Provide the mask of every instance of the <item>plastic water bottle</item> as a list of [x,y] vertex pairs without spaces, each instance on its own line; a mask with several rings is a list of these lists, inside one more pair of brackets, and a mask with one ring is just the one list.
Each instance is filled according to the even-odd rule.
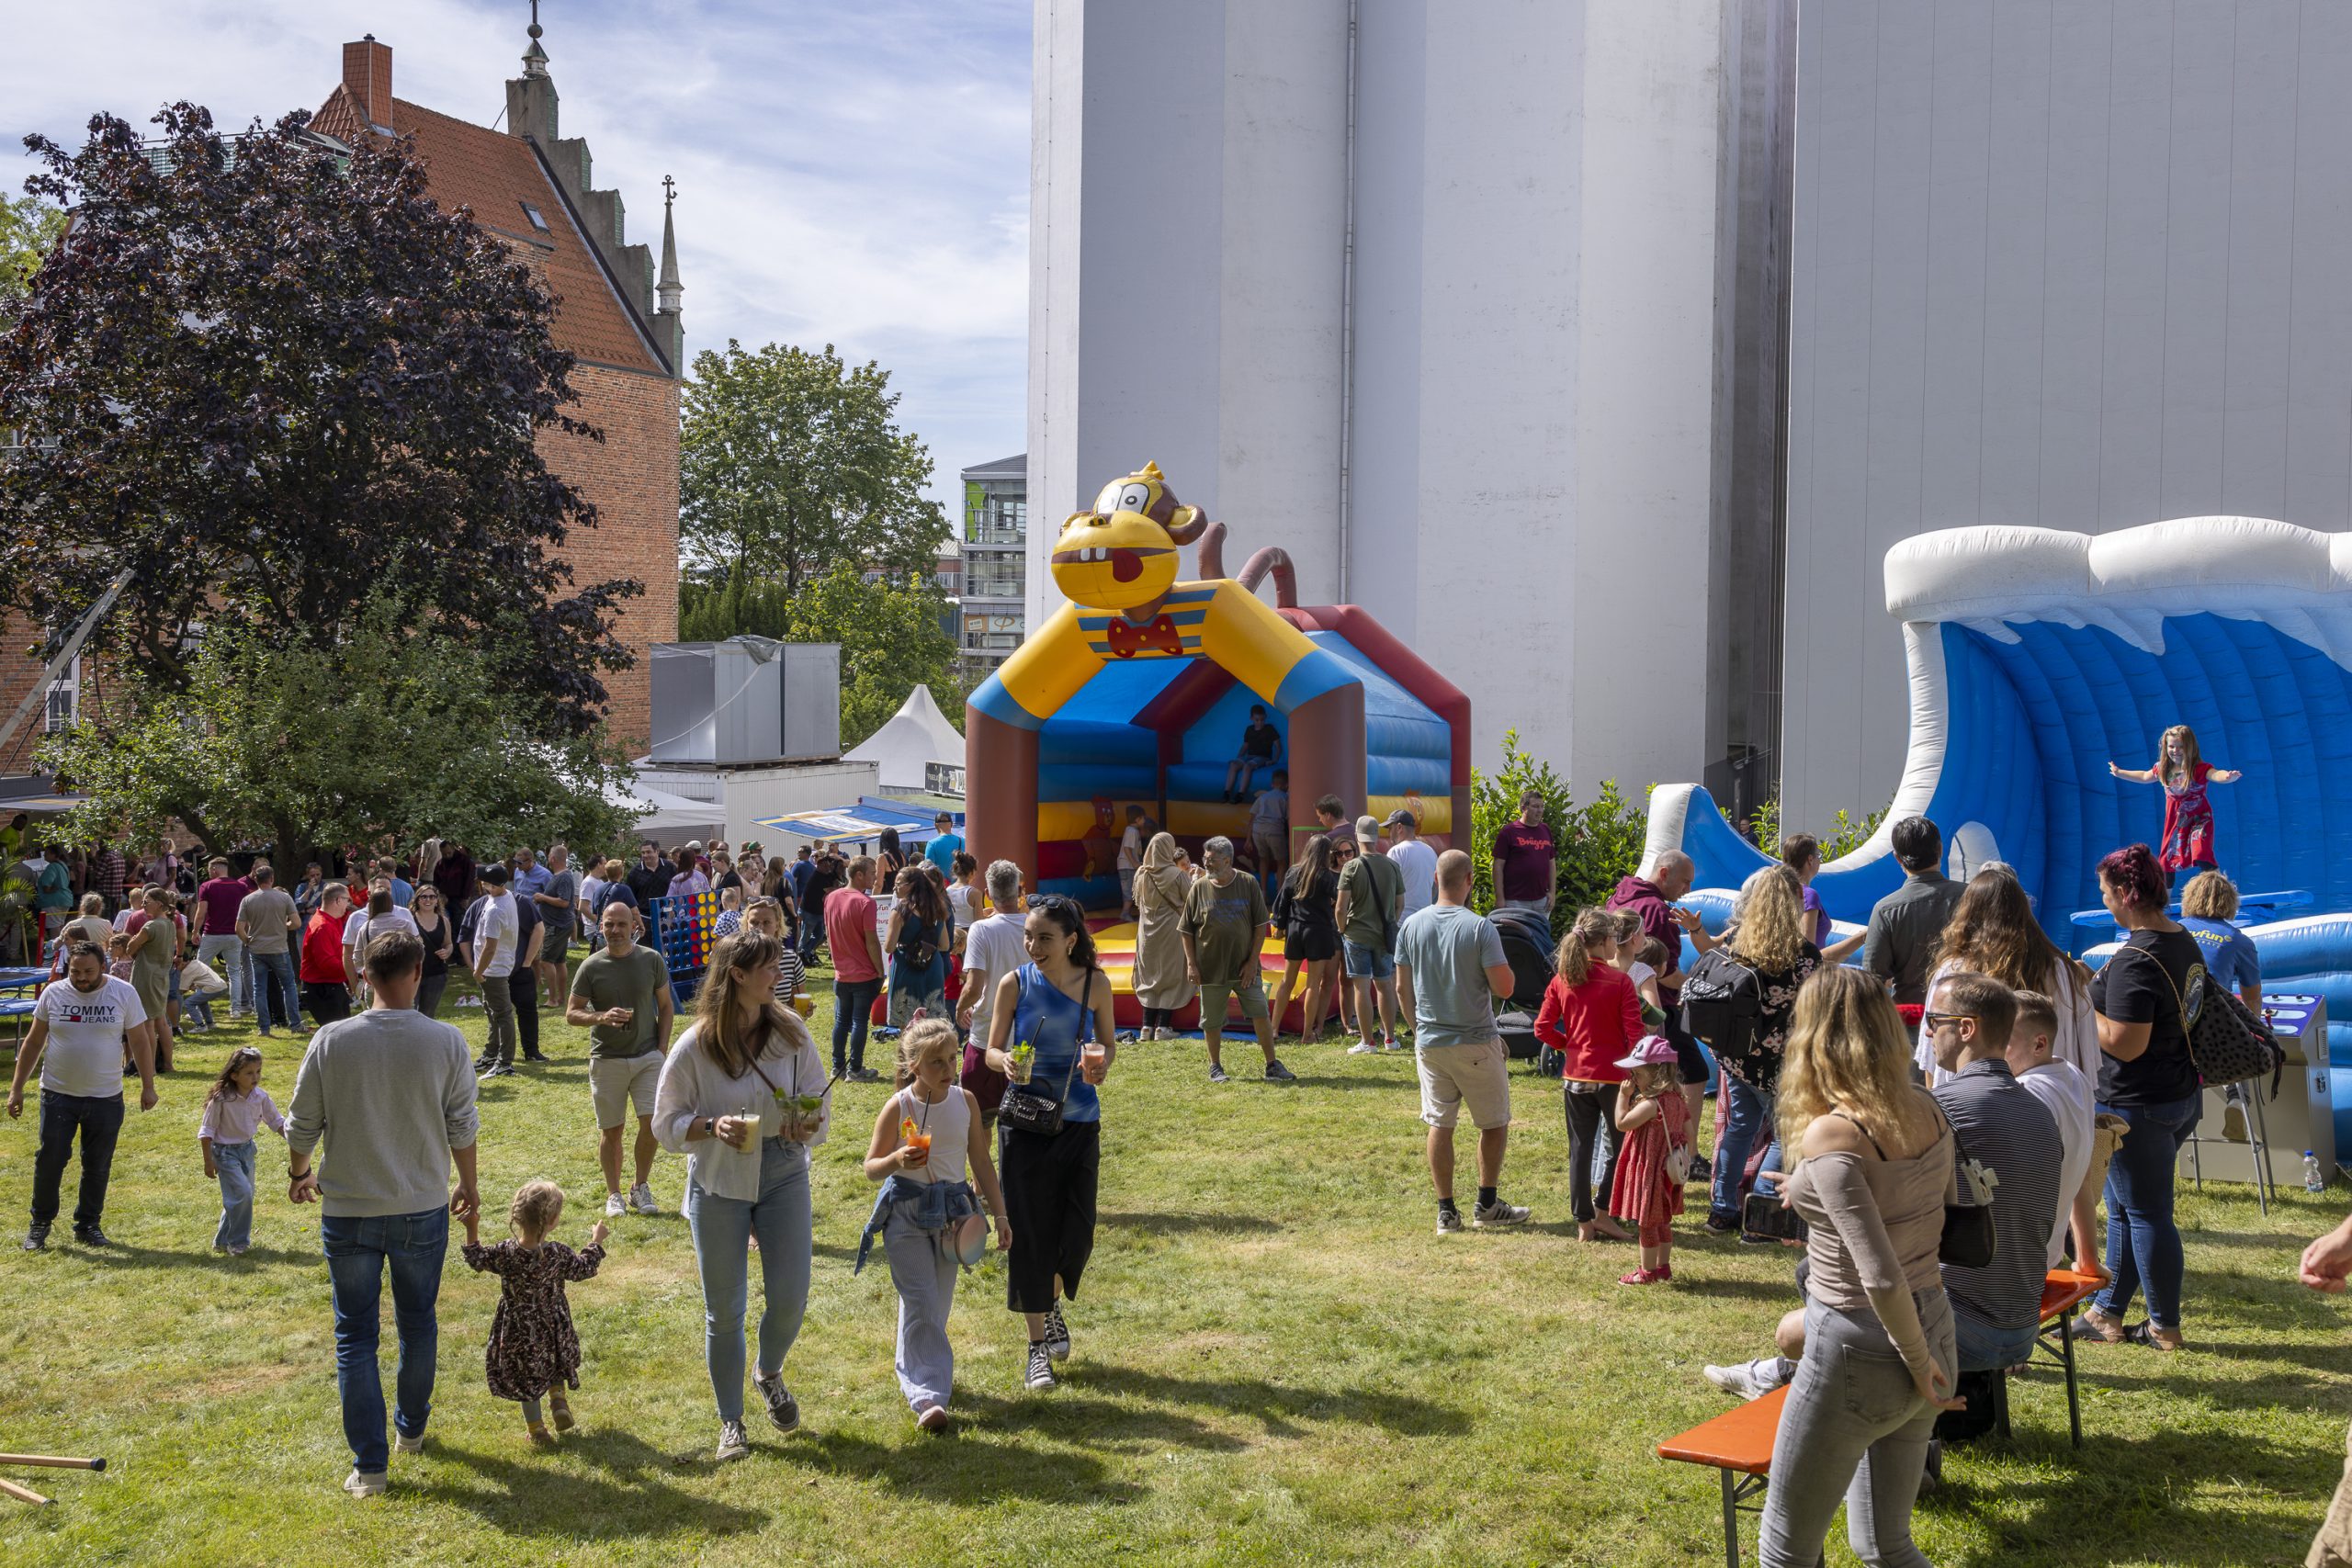
[[2325,1190],[2326,1177],[2313,1152],[2306,1149],[2303,1154],[2304,1183],[2307,1192],[2321,1193]]

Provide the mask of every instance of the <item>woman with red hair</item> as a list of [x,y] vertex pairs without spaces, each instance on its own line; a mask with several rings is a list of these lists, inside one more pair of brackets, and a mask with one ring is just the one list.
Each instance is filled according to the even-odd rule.
[[[2092,983],[2091,992],[2100,1052],[2097,1110],[2123,1117],[2129,1122],[2109,1165],[2105,1194],[2109,1214],[2107,1265],[2113,1277],[2082,1317],[2086,1329],[2109,1342],[2129,1341],[2168,1351],[2179,1348],[2184,1252],[2173,1214],[2177,1155],[2199,1117],[2201,1091],[2187,1038],[2205,1001],[2208,983],[2202,950],[2193,936],[2165,913],[2168,878],[2150,848],[2143,842],[2110,852],[2098,866],[2103,903],[2130,936]],[[2148,1295],[2148,1318],[2127,1328],[2122,1318],[2135,1292],[2143,1285]]]

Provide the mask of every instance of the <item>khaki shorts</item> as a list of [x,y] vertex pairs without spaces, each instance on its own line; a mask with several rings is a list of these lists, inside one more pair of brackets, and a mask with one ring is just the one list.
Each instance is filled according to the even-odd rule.
[[1416,1061],[1420,1089],[1422,1119],[1433,1128],[1453,1128],[1465,1104],[1474,1125],[1482,1131],[1507,1126],[1511,1119],[1506,1049],[1498,1040],[1450,1046],[1416,1048]]
[[2352,1432],[2347,1432],[2347,1462],[2328,1510],[2305,1559],[2306,1568],[2352,1568]]
[[1245,1021],[1255,1022],[1268,1020],[1269,1010],[1261,973],[1253,971],[1231,985],[1204,981],[1199,987],[1202,1026],[1204,1030],[1213,1026],[1222,1030],[1228,1021],[1227,997],[1239,1000]]
[[650,1120],[654,1111],[656,1090],[665,1055],[658,1048],[631,1058],[592,1057],[588,1066],[592,1099],[600,1130],[625,1126],[632,1103],[638,1117]]

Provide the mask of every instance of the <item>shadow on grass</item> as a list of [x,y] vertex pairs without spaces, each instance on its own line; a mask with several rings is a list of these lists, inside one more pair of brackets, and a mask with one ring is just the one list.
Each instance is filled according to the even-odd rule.
[[[297,1251],[256,1246],[236,1258],[212,1253],[208,1246],[199,1249],[168,1249],[137,1247],[116,1241],[100,1249],[75,1244],[72,1251],[99,1269],[115,1269],[191,1268],[239,1271],[256,1264],[289,1264],[322,1267],[325,1258],[318,1250]],[[51,1250],[61,1250],[52,1240]]]
[[[2086,1432],[2085,1448],[2070,1465],[2062,1427],[2054,1446],[2032,1445],[2029,1457],[2052,1461],[2058,1472],[2032,1481],[2007,1475],[1973,1483],[1965,1449],[1947,1452],[1944,1486],[1920,1499],[1922,1514],[1968,1515],[1991,1532],[1993,1540],[1953,1568],[2009,1568],[2021,1562],[2090,1562],[2141,1555],[2134,1543],[2162,1540],[2160,1560],[2169,1565],[2301,1562],[2341,1462],[2336,1452],[2290,1449],[2238,1430],[2222,1442],[2210,1431],[2162,1429],[2126,1442]],[[2203,1483],[2269,1491],[2268,1510],[2198,1493]],[[2030,1504],[2030,1513],[2014,1521],[1980,1515],[1976,1504],[1996,1498],[2004,1505]],[[2006,1451],[1996,1447],[1984,1450],[1990,1459]]]
[[1283,1227],[1275,1222],[1257,1216],[1229,1213],[1105,1213],[1098,1215],[1099,1227],[1137,1230],[1155,1235],[1201,1234],[1256,1234],[1279,1232]]
[[[861,1479],[935,1502],[970,1506],[1020,1497],[1046,1503],[1131,1504],[1146,1495],[1141,1487],[1111,1478],[1103,1461],[1083,1451],[974,1440],[946,1444],[894,1445],[845,1432],[814,1433],[801,1445],[810,1458],[841,1475]],[[1034,1423],[1036,1427],[1069,1428],[1062,1433],[1079,1445],[1114,1450],[1125,1445],[1102,1439],[1100,1422],[1115,1422],[1123,1413],[1102,1402],[1079,1401],[1071,1422]],[[1006,1417],[1014,1410],[1050,1411],[1060,1400],[1011,1404],[986,1399],[964,1402],[956,1429],[974,1435],[972,1423],[988,1431],[1005,1431],[1022,1425]]]
[[1295,1079],[1295,1087],[1306,1089],[1335,1089],[1348,1090],[1378,1090],[1392,1093],[1413,1087],[1415,1080],[1409,1077],[1344,1077],[1315,1074],[1298,1074]]
[[594,1431],[564,1439],[563,1451],[587,1461],[600,1474],[582,1474],[540,1459],[522,1447],[520,1423],[514,1427],[517,1450],[513,1457],[436,1442],[435,1457],[472,1472],[473,1484],[441,1476],[413,1490],[419,1495],[469,1510],[504,1534],[583,1540],[659,1537],[688,1530],[722,1535],[742,1534],[765,1523],[769,1515],[684,1491],[665,1479],[685,1466],[707,1471],[717,1466],[712,1459],[667,1454],[622,1431]]
[[1802,1306],[1803,1299],[1791,1281],[1762,1280],[1736,1278],[1709,1278],[1678,1272],[1672,1281],[1677,1293],[1704,1297],[1775,1303],[1789,1307]]
[[[1252,1378],[1182,1378],[1114,1364],[1085,1367],[1082,1385],[1169,1404],[1189,1404],[1245,1416],[1261,1423],[1271,1436],[1299,1436],[1301,1421],[1337,1422],[1353,1426],[1372,1426],[1402,1436],[1463,1435],[1472,1425],[1464,1414],[1415,1396],[1353,1388],[1331,1390],[1289,1386]],[[1128,1416],[1114,1414],[1106,1429],[1117,1432]],[[1044,1408],[1044,1402],[1022,1401],[1019,1408]]]

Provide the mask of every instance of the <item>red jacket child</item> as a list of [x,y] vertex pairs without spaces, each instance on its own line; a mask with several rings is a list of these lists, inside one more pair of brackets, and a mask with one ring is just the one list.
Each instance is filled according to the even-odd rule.
[[1628,1075],[1617,1063],[1644,1034],[1639,996],[1630,977],[1608,964],[1594,962],[1582,984],[1572,986],[1556,974],[1549,983],[1533,1030],[1540,1042],[1564,1054],[1564,1080],[1605,1083],[1623,1082]]

